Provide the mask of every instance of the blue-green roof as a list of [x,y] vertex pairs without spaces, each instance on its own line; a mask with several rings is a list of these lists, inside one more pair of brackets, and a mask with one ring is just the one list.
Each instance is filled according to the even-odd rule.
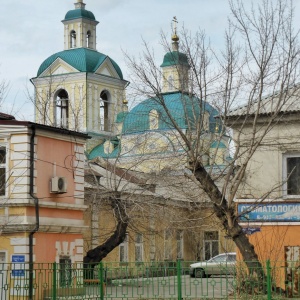
[[213,142],[212,142],[210,147],[213,148],[217,148],[219,149],[224,148],[222,149],[227,148],[225,144],[223,142],[219,141],[215,141]]
[[189,66],[188,60],[187,56],[183,53],[176,51],[171,51],[173,52],[168,52],[164,57],[163,62],[161,65],[161,67],[171,66],[178,65],[184,65]]
[[68,11],[65,17],[64,21],[71,20],[79,18],[83,18],[95,21],[96,20],[94,14],[88,10],[82,9],[78,8],[80,9],[76,9]]
[[[204,110],[209,112],[210,116],[209,120],[210,124],[209,129],[211,132],[215,132],[216,122],[215,116],[219,113],[211,105],[204,101],[202,101],[197,97],[188,95],[180,92],[176,92],[174,93],[170,93],[162,94],[164,104],[180,128],[185,129],[189,128],[194,129],[198,119],[202,114],[200,112]],[[123,124],[122,134],[128,134],[142,132],[150,130],[149,117],[150,110],[155,110],[158,112],[159,116],[158,130],[165,130],[174,128],[169,117],[167,115],[165,108],[163,107],[161,99],[155,98],[150,98],[140,103],[131,110],[127,115]]]
[[75,48],[73,49],[65,50],[54,54],[47,58],[41,65],[37,73],[37,76],[41,75],[58,57],[76,69],[81,72],[95,72],[100,66],[106,58],[109,58],[116,71],[121,79],[123,79],[123,75],[121,70],[117,63],[108,56],[97,51],[85,48]]
[[105,153],[104,148],[104,143],[99,145],[92,149],[90,153],[88,155],[88,159],[91,160],[97,157],[108,158],[116,158],[119,156],[120,150],[120,146],[119,141],[115,140],[113,141],[111,141],[115,146],[114,150],[110,153],[109,154]]
[[116,123],[122,123],[128,114],[130,112],[126,111],[121,111],[123,112],[118,113],[116,120]]

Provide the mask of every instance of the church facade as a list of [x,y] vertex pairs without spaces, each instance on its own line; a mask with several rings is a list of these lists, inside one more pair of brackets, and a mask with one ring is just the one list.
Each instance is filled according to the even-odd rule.
[[[97,179],[92,185],[86,181],[85,203],[90,207],[85,214],[89,229],[85,235],[85,252],[105,241],[116,226],[116,221],[107,196],[118,191],[130,214],[131,220],[127,236],[122,244],[111,252],[106,259],[124,262],[144,259],[151,260],[175,260],[179,258],[184,260],[207,259],[221,252],[233,250],[232,244],[227,241],[220,225],[212,213],[212,207],[203,191],[185,176],[188,163],[185,144],[180,131],[190,139],[200,153],[205,166],[217,173],[223,173],[230,158],[228,147],[230,139],[224,134],[222,126],[217,116],[218,112],[212,105],[189,92],[189,64],[187,56],[179,50],[179,38],[175,28],[173,33],[170,50],[165,55],[160,66],[162,75],[161,90],[142,101],[129,111],[125,93],[129,82],[125,80],[118,64],[109,56],[97,51],[96,29],[98,22],[92,12],[87,10],[82,0],[77,0],[74,9],[67,12],[63,21],[64,29],[64,50],[51,55],[42,62],[35,78],[31,79],[35,89],[35,117],[37,123],[88,133],[93,138],[87,143],[86,152],[88,168],[86,177]],[[189,220],[198,220],[197,226]]]

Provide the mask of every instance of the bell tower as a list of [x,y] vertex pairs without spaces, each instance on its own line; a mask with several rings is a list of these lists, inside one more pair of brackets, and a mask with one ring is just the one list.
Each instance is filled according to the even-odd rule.
[[86,9],[83,0],[76,0],[75,7],[67,12],[62,22],[64,26],[64,50],[53,54],[44,60],[40,66],[36,77],[31,80],[35,87],[35,121],[39,123],[88,133],[93,136],[95,141],[103,136],[112,136],[117,130],[116,119],[118,114],[123,111],[123,99],[125,99],[125,89],[129,82],[123,79],[122,71],[116,62],[109,56],[96,50],[96,28],[99,23],[92,12]]
[[65,18],[62,22],[64,25],[64,50],[83,47],[96,50],[96,27],[99,22],[95,20],[95,17],[93,13],[85,9],[86,4],[81,1],[83,0],[78,0],[75,4],[75,9],[70,11],[66,14]]

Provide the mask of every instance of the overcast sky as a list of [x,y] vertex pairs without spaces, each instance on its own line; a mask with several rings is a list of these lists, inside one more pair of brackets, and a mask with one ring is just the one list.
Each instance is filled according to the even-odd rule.
[[[85,0],[87,10],[92,11],[99,22],[97,29],[97,50],[108,55],[118,63],[122,70],[125,80],[128,73],[124,60],[122,49],[132,55],[138,55],[142,50],[142,38],[153,47],[159,64],[162,62],[164,52],[160,44],[160,30],[171,36],[171,20],[175,15],[179,22],[179,28],[183,25],[190,30],[204,29],[215,45],[221,44],[229,13],[228,0],[95,0]],[[14,104],[13,112],[18,119],[33,120],[33,106],[28,99],[25,92],[28,87],[33,95],[33,89],[29,79],[35,77],[40,64],[50,55],[63,50],[63,24],[61,23],[67,11],[73,9],[75,0],[10,0],[1,2],[0,27],[0,78],[9,81],[10,88],[5,107],[0,108],[1,111],[10,112],[10,107]]]

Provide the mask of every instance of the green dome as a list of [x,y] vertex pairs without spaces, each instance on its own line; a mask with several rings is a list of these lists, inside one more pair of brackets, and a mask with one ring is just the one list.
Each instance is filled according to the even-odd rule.
[[[120,141],[118,140],[110,140],[110,142],[114,145],[114,149],[112,152],[108,153],[105,152],[104,145],[105,143],[99,145],[92,149],[90,153],[88,155],[88,159],[91,160],[97,157],[110,158],[117,158],[120,154]],[[109,141],[108,139],[107,141]]]
[[[218,111],[205,101],[201,101],[199,98],[178,92],[162,94],[165,105],[175,121],[180,128],[185,129],[191,128],[194,129],[197,124],[198,119],[201,115],[201,109],[209,112],[209,132],[215,132],[216,122],[215,116],[218,115]],[[165,110],[161,104],[159,99],[155,98],[150,98],[140,103],[129,112],[125,118],[123,125],[122,134],[129,134],[150,130],[149,117],[151,110],[155,110],[158,112],[159,116],[158,130],[168,130],[174,128],[174,127],[170,119],[167,115]]]
[[95,17],[93,13],[87,10],[83,9],[76,9],[68,11],[66,15],[65,14],[65,19],[63,21],[71,20],[79,18],[83,18],[91,20],[96,21]]
[[59,58],[61,59],[76,69],[81,72],[90,72],[92,73],[96,71],[106,58],[109,58],[120,78],[123,79],[123,75],[121,70],[117,63],[113,61],[110,57],[97,51],[85,48],[75,48],[56,53],[47,58],[41,65],[37,73],[37,76],[40,76],[55,60]]
[[188,60],[187,56],[183,53],[177,51],[173,51],[171,52],[167,52],[169,53],[165,54],[161,67],[171,66],[178,65],[182,65],[189,66]]
[[123,112],[118,113],[116,120],[116,123],[122,123],[128,114],[130,112],[126,111],[121,111]]

